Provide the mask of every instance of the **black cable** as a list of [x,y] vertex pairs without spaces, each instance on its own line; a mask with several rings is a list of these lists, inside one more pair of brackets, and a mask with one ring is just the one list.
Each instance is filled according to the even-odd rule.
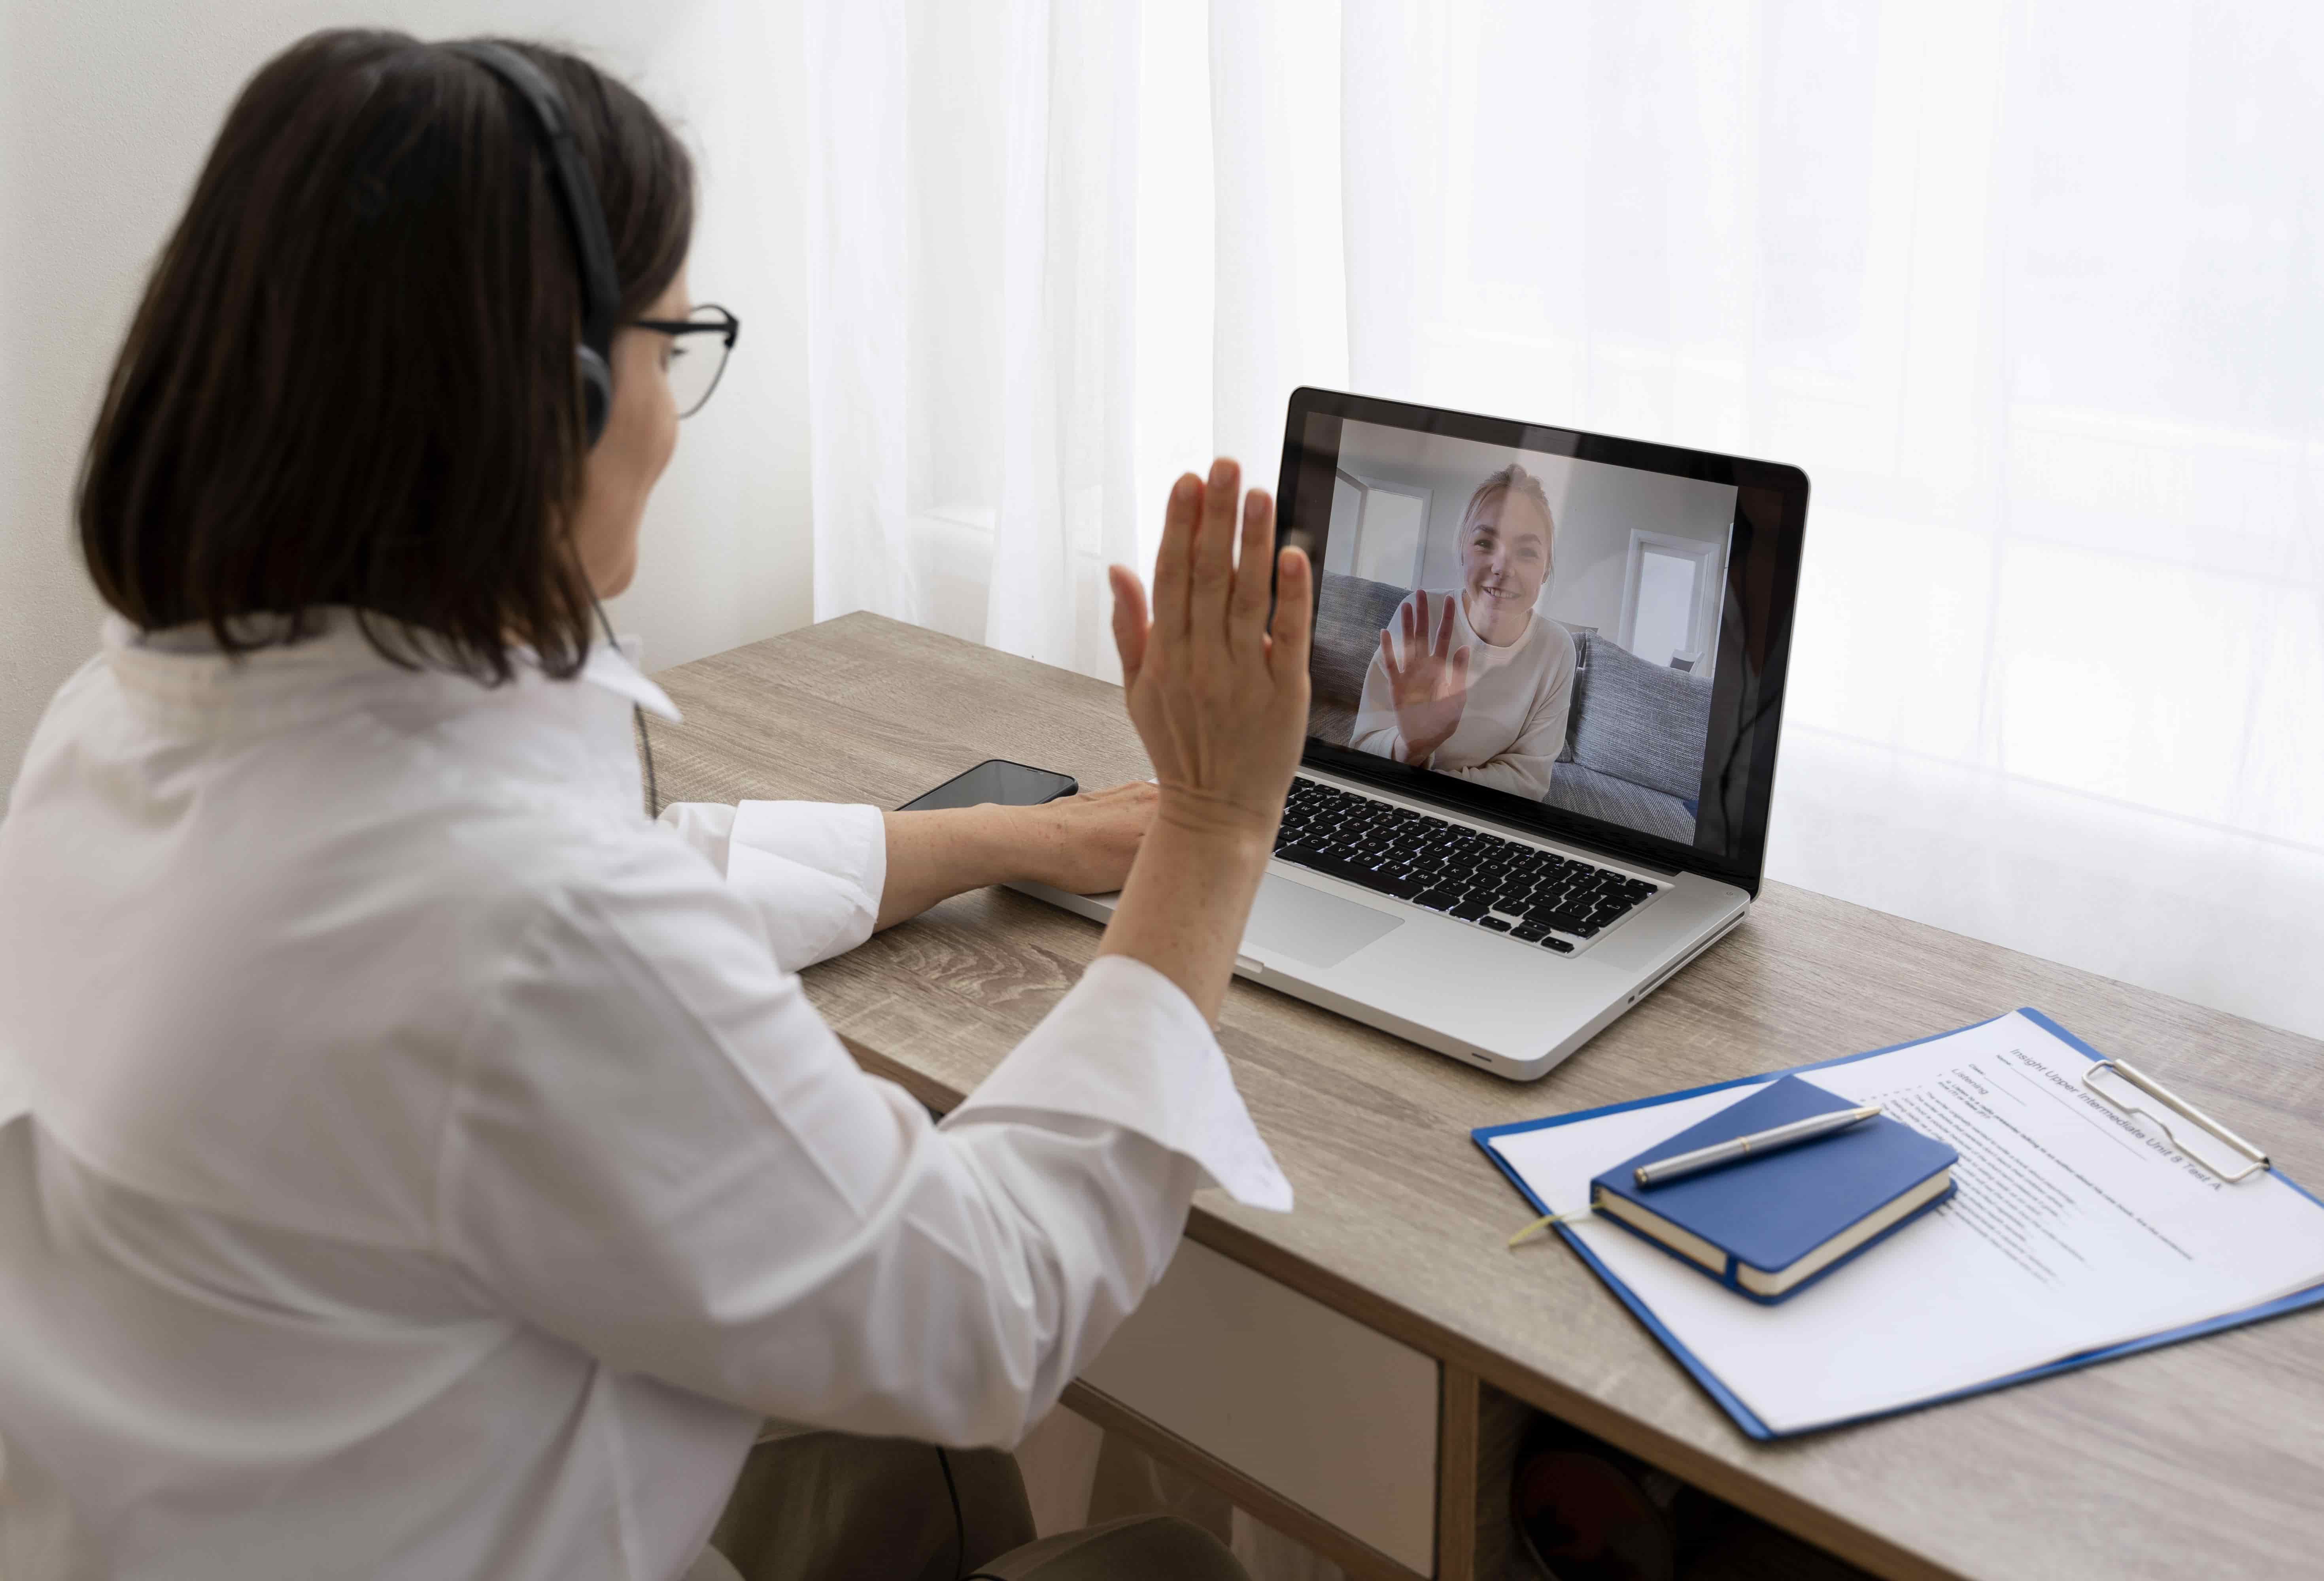
[[[647,814],[650,820],[659,819],[659,804],[650,733],[641,706],[633,703],[633,718],[640,746]],[[618,655],[620,647],[602,602],[592,592],[592,602],[609,647]]]
[[650,820],[659,819],[659,804],[650,739],[645,716],[641,706],[633,704],[633,715],[640,741],[648,816]]
[[953,1471],[946,1450],[939,1446],[935,1449],[949,1496],[955,1534],[955,1555],[954,1576],[959,1578],[965,1567],[965,1539],[963,1512]]

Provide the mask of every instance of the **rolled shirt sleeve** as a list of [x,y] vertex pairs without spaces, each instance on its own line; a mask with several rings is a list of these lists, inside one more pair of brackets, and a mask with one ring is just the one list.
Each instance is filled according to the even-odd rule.
[[868,805],[794,801],[745,801],[735,805],[681,802],[663,808],[659,821],[703,854],[759,915],[779,965],[795,972],[853,948],[871,936],[884,890],[886,859],[884,823],[880,809]]
[[1293,1206],[1293,1191],[1250,1117],[1211,1029],[1183,989],[1155,969],[1130,957],[1105,954],[1092,963],[1078,984],[944,1123],[951,1133],[998,1120],[1047,1115],[1088,1116],[1137,1133],[1198,1164],[1208,1180],[1248,1205],[1286,1212]]
[[1194,1190],[1209,1181],[1264,1207],[1288,1207],[1291,1193],[1244,1111],[1213,1038],[1182,991],[1139,962],[1105,957],[941,1128],[903,1089],[863,1073],[759,940],[755,901],[658,841],[610,881],[541,911],[499,970],[445,1126],[438,1230],[444,1251],[494,1302],[615,1365],[788,1422],[960,1444],[1012,1444],[1048,1410],[1169,1264]]

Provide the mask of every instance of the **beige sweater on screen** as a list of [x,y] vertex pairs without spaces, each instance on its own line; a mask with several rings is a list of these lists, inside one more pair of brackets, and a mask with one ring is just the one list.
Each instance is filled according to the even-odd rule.
[[[1565,736],[1576,659],[1574,642],[1563,626],[1536,612],[1517,641],[1505,647],[1488,644],[1475,634],[1458,594],[1430,591],[1432,610],[1440,597],[1453,597],[1455,607],[1453,650],[1471,649],[1469,687],[1459,725],[1425,765],[1439,772],[1536,800],[1547,795],[1554,764]],[[1404,760],[1404,745],[1382,657],[1375,651],[1365,680],[1350,744],[1357,749]],[[1397,632],[1398,620],[1391,619],[1388,630]],[[1398,638],[1399,663],[1405,652]]]

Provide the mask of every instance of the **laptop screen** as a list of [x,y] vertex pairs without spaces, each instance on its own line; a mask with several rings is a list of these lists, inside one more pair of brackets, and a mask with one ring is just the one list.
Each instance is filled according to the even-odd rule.
[[1308,758],[1544,827],[1618,832],[1674,865],[1674,848],[1757,875],[1766,807],[1749,807],[1756,712],[1772,744],[1766,643],[1743,640],[1755,613],[1789,631],[1797,530],[1777,611],[1764,594],[1769,567],[1738,565],[1738,529],[1765,554],[1794,487],[1803,518],[1806,481],[1794,470],[1391,403],[1300,391],[1286,441],[1285,529],[1305,540],[1319,568]]

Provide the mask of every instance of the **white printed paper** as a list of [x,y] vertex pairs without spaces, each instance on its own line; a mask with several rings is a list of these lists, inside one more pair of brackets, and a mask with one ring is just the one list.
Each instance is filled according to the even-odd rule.
[[[1571,1227],[1674,1337],[1773,1430],[1793,1432],[1924,1401],[2075,1355],[2228,1313],[2324,1282],[2324,1209],[2269,1171],[2228,1186],[2179,1153],[2157,1124],[2122,1113],[2080,1087],[2089,1059],[2020,1013],[1903,1050],[1802,1073],[1803,1078],[1854,1103],[1883,1102],[1895,1117],[1957,1148],[1956,1197],[1783,1303],[1761,1307],[1612,1224],[1587,1219]],[[1747,1086],[1496,1138],[1489,1144],[1554,1211],[1586,1207],[1591,1177],[1758,1089]]]

